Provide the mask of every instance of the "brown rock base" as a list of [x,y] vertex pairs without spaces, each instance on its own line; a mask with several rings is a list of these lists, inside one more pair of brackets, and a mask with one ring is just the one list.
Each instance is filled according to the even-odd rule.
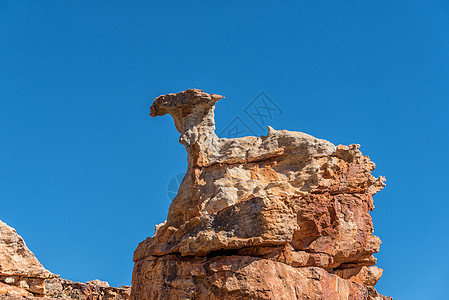
[[370,300],[391,299],[391,298],[379,295],[374,288],[328,273],[323,268],[311,267],[294,268],[286,264],[267,259],[238,255],[197,258],[188,258],[177,255],[171,255],[158,258],[152,257],[138,262],[135,266],[134,274],[138,274],[133,280],[133,299],[170,299],[174,300],[189,299],[205,300],[210,299],[277,299],[281,300],[302,299],[316,300],[321,299],[365,299]]

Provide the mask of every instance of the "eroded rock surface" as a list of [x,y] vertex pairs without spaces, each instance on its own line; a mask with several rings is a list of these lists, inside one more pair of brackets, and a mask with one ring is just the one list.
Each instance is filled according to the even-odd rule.
[[44,268],[33,254],[27,247],[22,237],[17,234],[16,230],[0,220],[0,276],[6,276],[10,275],[26,277],[48,278],[58,277]]
[[27,247],[24,241],[13,228],[0,221],[0,300],[31,299],[65,299],[69,300],[74,299],[85,300],[89,299],[108,300],[121,300],[130,299],[130,287],[114,288],[109,286],[106,281],[94,280],[85,284],[62,279],[58,276],[45,269],[34,255]]
[[374,208],[372,196],[384,187],[384,177],[376,178],[370,174],[376,166],[359,151],[359,145],[339,146],[303,133],[269,128],[267,136],[226,139],[217,137],[215,133],[214,113],[215,103],[224,97],[193,89],[156,98],[149,113],[152,117],[171,114],[180,133],[180,141],[186,148],[188,155],[188,168],[177,195],[171,204],[166,222],[157,226],[155,235],[141,243],[134,254],[135,267],[133,273],[132,298],[137,300],[154,299],[390,299],[378,294],[373,288],[383,271],[376,267],[373,254],[379,251],[380,239],[373,235],[373,226],[369,211]]

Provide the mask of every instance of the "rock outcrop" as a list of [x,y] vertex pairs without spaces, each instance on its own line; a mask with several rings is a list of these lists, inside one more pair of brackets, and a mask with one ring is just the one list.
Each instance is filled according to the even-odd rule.
[[27,247],[24,241],[13,228],[0,221],[0,300],[31,299],[88,299],[121,300],[130,299],[130,287],[115,288],[110,286],[105,282],[99,280],[95,280],[85,284],[78,283],[63,279],[47,270],[43,267],[34,255]]
[[156,227],[155,235],[140,244],[134,254],[134,266],[131,297],[136,300],[163,299],[390,299],[377,293],[374,286],[382,274],[382,270],[376,267],[373,254],[379,251],[380,239],[373,235],[373,226],[369,211],[374,208],[372,196],[384,187],[384,177],[376,178],[370,174],[376,166],[359,151],[359,145],[339,146],[303,133],[269,128],[267,136],[226,139],[217,137],[215,133],[214,113],[215,103],[224,97],[193,89],[156,98],[150,110],[150,116],[172,115],[181,140],[188,153],[188,168],[177,195],[171,204],[166,222]]
[[50,279],[58,277],[43,267],[34,255],[27,247],[24,241],[13,228],[0,221],[0,293],[4,293],[27,296],[35,294],[43,295],[45,287],[44,283],[46,279]]

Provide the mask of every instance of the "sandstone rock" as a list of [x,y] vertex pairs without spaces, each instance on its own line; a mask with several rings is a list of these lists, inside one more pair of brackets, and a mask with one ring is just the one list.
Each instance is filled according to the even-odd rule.
[[86,282],[86,284],[106,288],[110,287],[108,282],[99,280],[97,279],[94,280]]
[[380,278],[382,276],[383,270],[374,265],[369,267],[365,266],[358,266],[360,267],[342,269],[336,270],[333,273],[343,278],[369,286],[374,286]]
[[[22,237],[18,235],[14,229],[0,220],[0,282],[4,288],[0,290],[0,293],[16,295],[19,293],[24,296],[29,295],[43,295],[45,292],[44,280],[59,277],[45,269],[40,263],[34,255],[27,247]],[[10,290],[8,291],[5,285],[9,286]]]
[[372,287],[382,274],[377,268],[367,268],[377,263],[372,254],[378,252],[381,240],[373,235],[373,226],[369,211],[374,208],[372,196],[384,187],[384,178],[370,175],[376,166],[359,151],[359,145],[339,146],[303,133],[269,128],[266,137],[217,138],[215,133],[214,112],[215,104],[222,96],[205,93],[199,90],[189,90],[176,94],[157,97],[150,109],[150,116],[171,115],[180,134],[180,141],[187,150],[188,170],[170,207],[166,222],[156,227],[155,235],[141,243],[134,253],[135,267],[133,273],[132,299],[260,299],[336,299],[337,295],[342,299],[374,299],[379,296]]
[[57,278],[57,279],[47,280],[45,283],[47,292],[45,296],[54,299],[93,299],[116,300],[127,300],[130,296],[130,288],[119,288],[109,287],[108,283],[103,281],[97,280],[92,281],[85,284]]
[[130,299],[130,288],[111,288],[107,282],[96,280],[91,281],[86,284],[73,282],[68,280],[58,278],[58,276],[53,274],[42,266],[34,255],[26,246],[24,241],[13,228],[0,221],[0,300],[33,299],[65,299],[69,300],[74,299],[85,300],[89,299],[110,300],[125,300]]
[[362,284],[340,278],[317,267],[295,268],[280,262],[248,256],[218,256],[210,258],[195,257],[191,258],[178,255],[168,255],[161,257],[149,257],[136,263],[133,290],[134,299],[200,299],[281,299],[285,300],[296,299],[308,299],[312,300],[325,299],[391,299],[387,297],[383,298],[374,290],[369,290]]
[[85,284],[71,281],[59,278],[51,278],[43,280],[42,284],[42,290],[35,292],[30,292],[28,287],[22,287],[10,284],[0,283],[0,300],[6,299],[10,300],[19,299],[39,299],[46,300],[44,299],[88,300],[92,299],[107,300],[126,300],[130,299],[130,287],[115,288],[110,286],[105,282],[97,280],[89,282]]
[[33,294],[22,288],[16,286],[10,285],[5,284],[0,282],[0,296],[3,294],[7,294],[13,296],[23,296],[28,297],[33,296]]
[[27,247],[22,237],[20,237],[14,229],[0,220],[0,276],[13,276],[37,278],[51,278],[58,277],[43,267],[34,255]]

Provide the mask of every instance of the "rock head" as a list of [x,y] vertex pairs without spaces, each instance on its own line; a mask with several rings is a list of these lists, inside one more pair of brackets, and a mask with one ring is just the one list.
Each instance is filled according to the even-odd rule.
[[151,116],[171,115],[180,134],[180,141],[185,147],[188,154],[188,169],[177,194],[170,206],[166,222],[157,226],[154,236],[143,241],[134,253],[134,266],[131,297],[136,300],[163,299],[391,299],[377,293],[374,287],[383,271],[377,267],[373,254],[379,251],[380,239],[373,235],[373,226],[369,211],[374,209],[372,196],[384,187],[384,177],[375,178],[371,173],[376,165],[359,151],[359,145],[339,146],[303,133],[269,128],[265,137],[218,138],[215,132],[214,111],[215,103],[224,97],[192,89],[176,94],[170,94],[156,98],[151,108]]

